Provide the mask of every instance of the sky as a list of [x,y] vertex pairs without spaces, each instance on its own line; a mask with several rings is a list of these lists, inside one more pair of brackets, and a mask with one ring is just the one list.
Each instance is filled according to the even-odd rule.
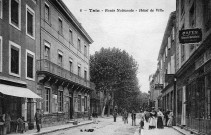
[[[157,59],[164,33],[170,13],[176,10],[176,0],[62,0],[73,14],[82,25],[94,41],[90,46],[90,54],[93,55],[97,51],[99,51],[102,47],[106,48],[111,47],[115,47],[125,51],[132,55],[134,59],[138,62],[139,67],[137,76],[139,81],[140,89],[143,92],[149,92],[149,75],[154,74],[157,68]],[[129,10],[133,10],[135,12],[118,12],[117,9]],[[106,12],[107,10],[112,11],[116,12]],[[101,12],[92,12],[97,10]]]

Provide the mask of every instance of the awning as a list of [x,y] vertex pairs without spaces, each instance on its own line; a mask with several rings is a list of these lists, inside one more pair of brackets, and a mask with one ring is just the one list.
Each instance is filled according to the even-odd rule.
[[18,97],[33,98],[42,98],[36,94],[29,89],[21,87],[12,86],[8,85],[0,84],[0,92],[6,95],[14,96]]

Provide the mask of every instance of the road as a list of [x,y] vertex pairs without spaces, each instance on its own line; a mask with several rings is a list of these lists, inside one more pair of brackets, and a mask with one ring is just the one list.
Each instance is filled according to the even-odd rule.
[[[47,135],[138,135],[138,126],[132,126],[131,124],[131,120],[129,117],[129,122],[128,124],[124,124],[120,116],[117,119],[117,122],[113,122],[113,119],[111,118],[99,118],[98,121],[99,121],[98,124],[92,124],[81,126],[75,128],[71,128],[66,130],[57,131],[57,132],[50,133]],[[148,126],[147,122],[145,125],[145,129],[143,130],[142,131],[142,135],[182,135],[173,129],[171,128],[158,129],[148,130],[147,126]],[[94,129],[94,131],[92,132],[87,132],[83,130],[87,129],[86,130],[90,129]],[[81,132],[82,131],[84,132]]]

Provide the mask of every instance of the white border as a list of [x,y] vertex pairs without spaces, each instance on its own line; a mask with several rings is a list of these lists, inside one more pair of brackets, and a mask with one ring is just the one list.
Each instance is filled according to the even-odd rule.
[[1,1],[1,5],[0,9],[1,7],[1,12],[0,17],[2,20],[3,16],[3,0],[0,0]]
[[[9,41],[9,74],[17,77],[20,77],[21,73],[21,46],[20,46],[17,44],[11,41]],[[13,46],[19,49],[19,74],[12,73],[11,70],[11,46]]]
[[3,52],[2,49],[3,39],[1,35],[0,37],[1,42],[0,45],[0,72],[2,72],[2,55],[3,57],[2,52]]
[[[35,40],[35,14],[34,10],[27,5],[26,6],[26,35],[27,35],[33,39]],[[28,34],[27,29],[28,29],[27,24],[28,26],[28,20],[27,22],[28,18],[27,13],[28,11],[31,15],[32,13],[33,19],[33,35]]]
[[19,26],[18,27],[11,22],[11,0],[9,0],[9,24],[16,28],[17,29],[21,31],[21,0],[17,0],[15,1],[19,1]]
[[[25,75],[26,79],[33,81],[35,81],[35,53],[31,51],[26,49],[26,53],[25,58],[26,56],[25,61],[26,64],[25,65]],[[27,65],[28,63],[27,58],[28,54],[32,55],[33,57],[33,78],[31,78],[27,77]]]

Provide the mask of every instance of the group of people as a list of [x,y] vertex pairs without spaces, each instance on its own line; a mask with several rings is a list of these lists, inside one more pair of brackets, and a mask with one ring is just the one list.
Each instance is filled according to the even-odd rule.
[[145,117],[146,122],[150,123],[149,124],[149,129],[153,129],[157,127],[159,129],[163,129],[164,127],[165,126],[170,127],[172,126],[173,118],[173,112],[171,110],[167,110],[164,114],[161,110],[162,109],[158,109],[157,112],[153,107],[151,111],[147,111],[143,112]]
[[[12,120],[13,116],[13,113],[11,113],[7,111],[1,115],[0,116],[0,125],[3,127],[2,132],[3,135],[9,134],[9,133],[14,131],[11,130],[15,130],[14,132],[16,132],[23,133],[25,129],[26,124],[23,116],[21,116],[17,118],[15,119],[17,120]],[[37,132],[40,132],[41,122],[42,115],[41,114],[40,109],[37,109],[36,113],[35,114],[35,118],[37,130]],[[14,123],[16,123],[11,125],[12,121]]]

